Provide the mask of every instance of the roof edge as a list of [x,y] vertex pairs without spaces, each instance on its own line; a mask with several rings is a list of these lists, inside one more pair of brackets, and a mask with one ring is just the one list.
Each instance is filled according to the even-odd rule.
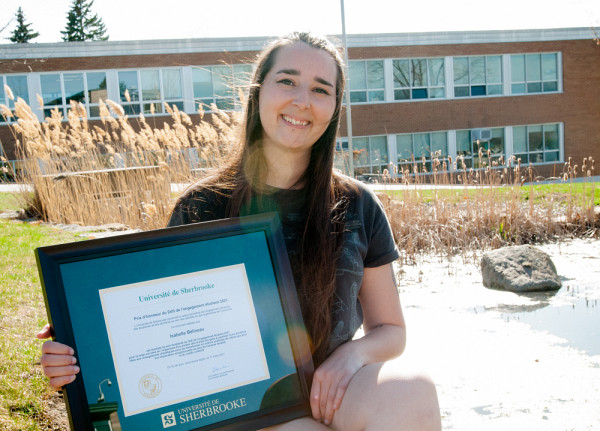
[[[226,52],[259,51],[274,37],[263,37],[176,39],[115,41],[73,42],[10,44],[0,45],[0,60],[6,59],[96,57],[130,55],[175,54],[198,52]],[[570,28],[503,30],[459,31],[397,33],[365,34],[347,35],[348,47],[391,46],[409,46],[459,44],[528,42],[543,41],[594,39],[594,33],[591,28],[578,27]],[[331,35],[339,40],[343,39],[339,35]]]

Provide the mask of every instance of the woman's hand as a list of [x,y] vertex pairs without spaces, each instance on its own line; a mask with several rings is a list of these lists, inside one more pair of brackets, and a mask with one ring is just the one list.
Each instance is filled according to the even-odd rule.
[[351,380],[356,373],[365,365],[357,349],[353,347],[353,342],[348,342],[337,348],[317,369],[314,374],[311,388],[310,401],[311,408],[314,419],[328,425],[332,423],[333,417],[335,412],[340,406],[345,393]]
[[[64,344],[53,341],[46,341],[42,347],[42,355],[40,360],[43,370],[44,375],[49,378],[49,384],[53,389],[58,390],[63,386],[74,381],[80,370],[76,364],[77,362],[72,348]],[[51,334],[49,325],[47,325],[37,334],[37,338],[44,339],[50,338]]]
[[364,336],[340,345],[317,369],[314,373],[310,401],[313,418],[327,425],[331,424],[336,410],[340,407],[347,388],[355,374],[366,365],[386,361],[396,357],[402,353],[406,340],[405,323],[400,303],[392,265],[388,264],[382,266],[364,269],[363,281],[359,295],[364,317],[363,322]]

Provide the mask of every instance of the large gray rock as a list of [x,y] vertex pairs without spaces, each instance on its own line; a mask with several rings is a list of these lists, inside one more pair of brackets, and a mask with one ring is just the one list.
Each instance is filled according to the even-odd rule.
[[559,289],[562,284],[555,267],[548,254],[530,245],[506,247],[484,253],[481,262],[481,267],[484,286],[496,289],[502,289],[518,293],[538,291],[550,291]]

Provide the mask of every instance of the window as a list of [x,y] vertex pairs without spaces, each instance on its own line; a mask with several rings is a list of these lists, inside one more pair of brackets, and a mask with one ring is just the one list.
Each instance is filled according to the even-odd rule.
[[448,157],[448,145],[447,132],[433,132],[396,135],[397,162],[400,170],[407,165],[411,165],[415,162],[421,165],[420,168],[422,168],[423,159],[425,159],[425,167],[429,173],[432,171],[432,152],[434,159],[437,155],[440,161]]
[[422,99],[445,98],[445,83],[444,58],[418,58],[416,59],[403,59],[393,60],[394,98],[396,100]]
[[[14,103],[19,97],[29,104],[29,99],[27,79],[27,75],[10,75],[6,76],[0,76],[0,103],[5,105],[14,113]],[[5,86],[10,88],[14,100],[9,97],[9,93],[5,90]],[[0,115],[0,122],[13,121],[9,118],[5,118]]]
[[146,69],[142,70],[118,71],[119,87],[119,91],[121,103],[127,115],[152,114],[160,114],[164,113],[164,102],[171,106],[177,106],[178,110],[183,110],[182,82],[180,69]]
[[99,104],[100,100],[105,101],[108,97],[106,80],[106,76],[105,72],[91,72],[86,74],[86,83],[87,83],[85,92],[86,96],[86,103],[88,107],[90,117],[99,117]]
[[517,159],[521,159],[522,163],[532,163],[555,162],[560,160],[560,149],[559,124],[545,124],[543,125],[536,125],[513,127],[513,153]]
[[201,105],[203,109],[210,109],[210,105],[214,103],[218,109],[227,110],[240,109],[238,90],[246,87],[251,80],[252,66],[244,64],[237,64],[232,66],[216,66],[201,68],[197,67],[193,68],[192,76],[195,105],[197,110]]
[[[482,129],[460,130],[456,131],[456,139],[457,157],[461,157],[464,162],[464,168],[480,168],[486,166],[490,166],[495,161],[499,161],[500,157],[505,156],[505,149],[504,128],[494,128],[490,129]],[[463,164],[459,161],[458,169],[463,169]],[[480,149],[482,153],[481,160],[479,154]],[[488,157],[488,150],[490,153],[491,161]],[[483,134],[484,138],[479,139]]]
[[349,77],[350,99],[352,103],[381,102],[385,100],[385,90],[384,73],[383,60],[371,60],[367,61],[349,61]]
[[337,152],[341,152],[348,151],[349,147],[349,145],[348,138],[342,138],[338,137],[336,140],[335,151]]
[[40,77],[42,92],[42,97],[44,104],[44,117],[50,117],[52,109],[58,108],[64,117],[66,117],[66,112],[62,111],[64,110],[65,103],[63,95],[61,82],[62,74],[45,74]]
[[40,75],[40,81],[44,106],[44,117],[50,117],[53,109],[59,109],[64,118],[66,118],[71,101],[77,102],[83,104],[86,108],[89,117],[99,117],[99,101],[107,99],[106,72],[64,72],[66,73],[46,74]]
[[338,137],[336,140],[334,159],[334,168],[348,175],[349,173],[349,155],[348,151],[349,149],[349,145],[348,138],[344,137]]
[[510,55],[511,67],[511,88],[512,94],[540,93],[547,92],[554,92],[558,91],[558,58],[557,53],[549,53],[545,54],[534,54]]
[[475,56],[473,57],[455,57],[453,61],[454,85],[454,93],[455,97],[468,97],[479,96],[502,95],[503,91],[502,84],[502,56]]
[[353,138],[352,142],[353,146],[353,158],[355,171],[355,175],[359,175],[371,173],[382,174],[383,170],[387,168],[388,159],[387,140],[387,136],[374,136],[368,137]]

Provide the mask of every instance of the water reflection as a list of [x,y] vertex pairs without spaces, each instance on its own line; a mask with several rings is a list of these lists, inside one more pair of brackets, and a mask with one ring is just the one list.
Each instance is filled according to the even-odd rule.
[[583,351],[590,355],[600,355],[600,311],[598,307],[599,299],[584,297],[579,298],[573,297],[568,303],[556,300],[557,304],[547,301],[541,301],[537,304],[515,306],[513,311],[509,309],[503,311],[498,306],[498,311],[502,312],[502,317],[507,321],[519,321],[527,324],[536,330],[541,330],[565,339],[564,345]]
[[508,292],[494,305],[477,305],[470,309],[476,314],[493,312],[498,313],[505,322],[516,321],[528,324],[532,329],[546,332],[564,339],[563,345],[582,351],[589,355],[600,355],[600,286],[596,286],[594,281],[589,283],[580,283],[578,287],[564,286],[558,291],[515,294]]

